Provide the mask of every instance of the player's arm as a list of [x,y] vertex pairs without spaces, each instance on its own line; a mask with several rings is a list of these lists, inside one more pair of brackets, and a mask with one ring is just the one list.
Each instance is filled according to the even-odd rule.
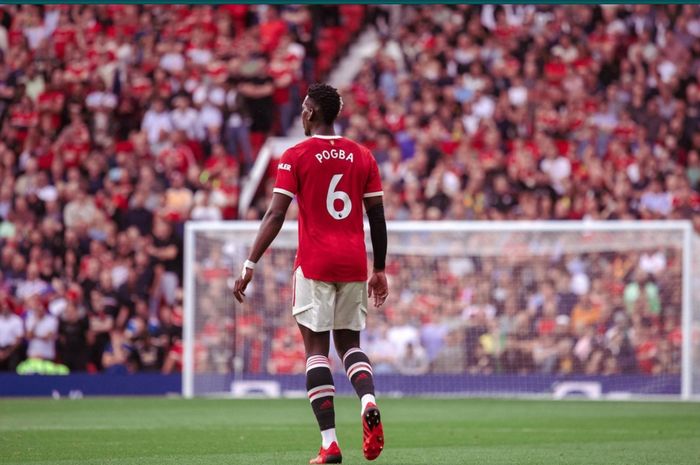
[[234,297],[242,304],[245,290],[253,275],[253,268],[278,234],[283,224],[287,211],[292,199],[290,196],[278,193],[273,193],[272,199],[269,207],[264,216],[259,230],[248,258],[243,268],[241,277],[236,280],[234,290]]
[[382,195],[365,198],[364,203],[370,227],[370,233],[374,256],[374,261],[373,272],[368,283],[368,287],[369,297],[374,297],[374,303],[375,307],[381,306],[388,295],[388,286],[386,277],[384,272],[387,249],[387,234]]

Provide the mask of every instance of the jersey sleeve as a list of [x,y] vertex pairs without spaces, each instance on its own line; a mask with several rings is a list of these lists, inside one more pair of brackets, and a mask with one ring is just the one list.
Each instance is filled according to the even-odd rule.
[[374,157],[368,149],[367,152],[370,162],[369,172],[367,182],[365,186],[363,194],[363,198],[375,197],[383,195],[381,179],[379,172],[378,166]]
[[282,194],[294,198],[298,191],[298,179],[296,174],[297,166],[297,159],[291,150],[286,150],[280,159],[278,166],[275,185],[274,184],[273,192]]

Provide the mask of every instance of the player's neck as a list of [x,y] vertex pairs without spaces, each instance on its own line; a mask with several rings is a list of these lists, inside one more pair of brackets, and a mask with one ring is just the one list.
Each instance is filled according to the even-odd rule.
[[312,136],[336,136],[335,130],[334,130],[333,126],[321,126],[311,131]]

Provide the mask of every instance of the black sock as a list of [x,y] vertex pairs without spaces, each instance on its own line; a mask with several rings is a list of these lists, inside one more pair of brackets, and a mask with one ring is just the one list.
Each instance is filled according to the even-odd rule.
[[369,358],[360,348],[353,348],[348,350],[343,358],[343,362],[347,375],[357,394],[360,399],[367,394],[374,395],[374,386],[372,370]]
[[328,358],[321,355],[315,355],[307,358],[306,369],[306,378],[307,392],[311,405],[313,411],[315,415],[321,431],[335,427],[334,402],[334,398],[335,390],[332,375]]

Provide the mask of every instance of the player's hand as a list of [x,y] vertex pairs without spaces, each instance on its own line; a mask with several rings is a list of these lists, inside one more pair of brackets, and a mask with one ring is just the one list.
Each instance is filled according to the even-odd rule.
[[368,295],[370,298],[374,297],[374,307],[380,307],[384,302],[388,295],[388,286],[386,276],[384,271],[374,271],[368,282]]
[[234,287],[234,297],[241,303],[243,303],[243,299],[247,286],[252,279],[253,275],[253,270],[250,268],[244,267],[241,277],[236,280]]

